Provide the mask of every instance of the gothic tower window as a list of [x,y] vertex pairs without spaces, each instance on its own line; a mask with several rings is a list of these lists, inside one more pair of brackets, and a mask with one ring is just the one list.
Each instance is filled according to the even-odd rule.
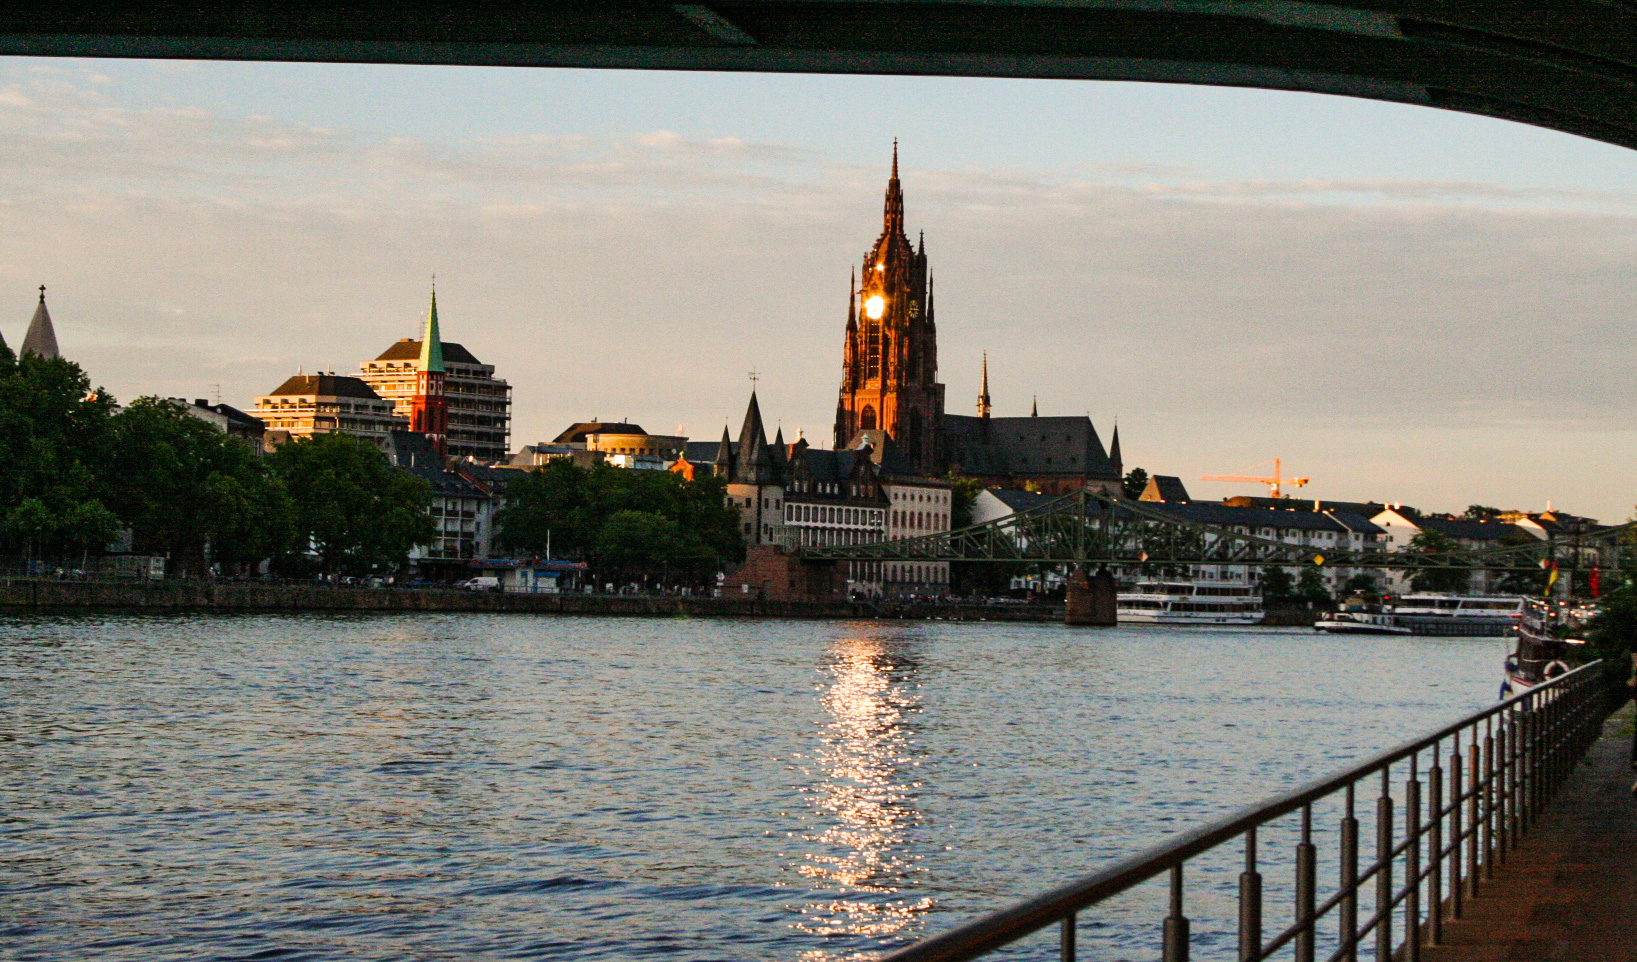
[[866,405],[860,413],[859,424],[860,430],[871,430],[877,427],[876,413],[873,406]]

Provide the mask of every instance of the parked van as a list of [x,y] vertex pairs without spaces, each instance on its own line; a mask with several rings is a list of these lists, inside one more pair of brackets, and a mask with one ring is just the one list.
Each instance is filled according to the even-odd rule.
[[491,576],[478,576],[470,579],[457,586],[465,590],[478,591],[500,591],[500,583],[498,578]]

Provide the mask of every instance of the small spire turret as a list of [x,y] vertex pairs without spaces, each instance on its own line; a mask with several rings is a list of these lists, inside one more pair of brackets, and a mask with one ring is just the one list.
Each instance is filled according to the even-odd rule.
[[992,409],[987,370],[987,355],[986,350],[983,355],[982,370],[977,406],[978,416],[986,420],[990,418]]
[[60,354],[53,324],[45,302],[45,285],[39,287],[39,301],[19,350],[19,356],[33,354],[47,360],[60,358]]

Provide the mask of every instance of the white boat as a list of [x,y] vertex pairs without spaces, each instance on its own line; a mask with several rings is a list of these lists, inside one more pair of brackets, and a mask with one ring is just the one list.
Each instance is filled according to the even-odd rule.
[[1594,607],[1565,604],[1529,598],[1517,627],[1517,646],[1505,661],[1500,696],[1504,698],[1524,692],[1569,671],[1583,663],[1586,640],[1569,636],[1581,631],[1598,610]]
[[1314,625],[1315,630],[1328,633],[1347,634],[1395,635],[1406,635],[1411,633],[1410,629],[1398,624],[1393,613],[1376,605],[1360,603],[1347,603],[1333,613],[1322,616]]
[[1517,596],[1467,596],[1445,593],[1420,592],[1407,594],[1394,599],[1393,613],[1396,623],[1409,629],[1412,634],[1439,636],[1506,636],[1512,634],[1523,614],[1524,598]]
[[1117,593],[1117,612],[1120,623],[1187,625],[1258,625],[1263,619],[1262,598],[1256,585],[1240,582],[1151,581],[1138,583]]

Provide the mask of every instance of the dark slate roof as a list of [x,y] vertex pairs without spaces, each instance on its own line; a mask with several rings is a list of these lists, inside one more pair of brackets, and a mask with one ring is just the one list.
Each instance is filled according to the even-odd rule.
[[1090,419],[1083,416],[989,418],[945,414],[943,423],[950,461],[964,474],[1026,476],[1062,475],[1119,480],[1119,470],[1106,451]]
[[[1352,502],[1286,497],[1278,498],[1237,495],[1224,499],[1224,503],[1235,506],[1256,507],[1284,510],[1311,511],[1340,511],[1372,517],[1389,508],[1390,504],[1378,502]],[[1406,507],[1399,509],[1408,516],[1416,510],[1412,508]]]
[[[405,338],[396,342],[378,356],[375,360],[419,360],[422,343],[420,339]],[[444,361],[471,364],[483,364],[459,343],[440,341]]]
[[1337,510],[1328,510],[1328,514],[1347,528],[1358,533],[1370,535],[1386,535],[1385,529],[1375,524],[1370,520],[1370,516],[1356,512]]
[[1312,512],[1280,510],[1251,507],[1238,507],[1212,502],[1189,502],[1180,504],[1156,503],[1149,506],[1176,519],[1221,526],[1241,526],[1253,529],[1272,528],[1344,532],[1348,529],[1327,515]]
[[1528,532],[1514,524],[1491,520],[1479,520],[1441,516],[1421,516],[1415,519],[1417,525],[1424,530],[1431,530],[1450,538],[1475,542],[1495,542],[1509,538],[1522,538],[1531,541],[1536,540]]
[[379,396],[367,383],[356,377],[329,374],[303,375],[299,374],[291,377],[272,392],[269,396],[290,395],[305,395],[349,397],[380,400]]
[[720,443],[716,441],[689,441],[685,443],[682,458],[695,465],[713,464],[716,458]]
[[261,431],[265,429],[265,424],[263,420],[224,403],[220,403],[213,405],[202,399],[197,399],[192,403],[196,407],[213,412],[225,418],[229,421],[251,431]]
[[595,422],[581,422],[573,424],[552,441],[557,444],[568,443],[583,443],[590,434],[646,435],[647,433],[637,424],[625,422]]

